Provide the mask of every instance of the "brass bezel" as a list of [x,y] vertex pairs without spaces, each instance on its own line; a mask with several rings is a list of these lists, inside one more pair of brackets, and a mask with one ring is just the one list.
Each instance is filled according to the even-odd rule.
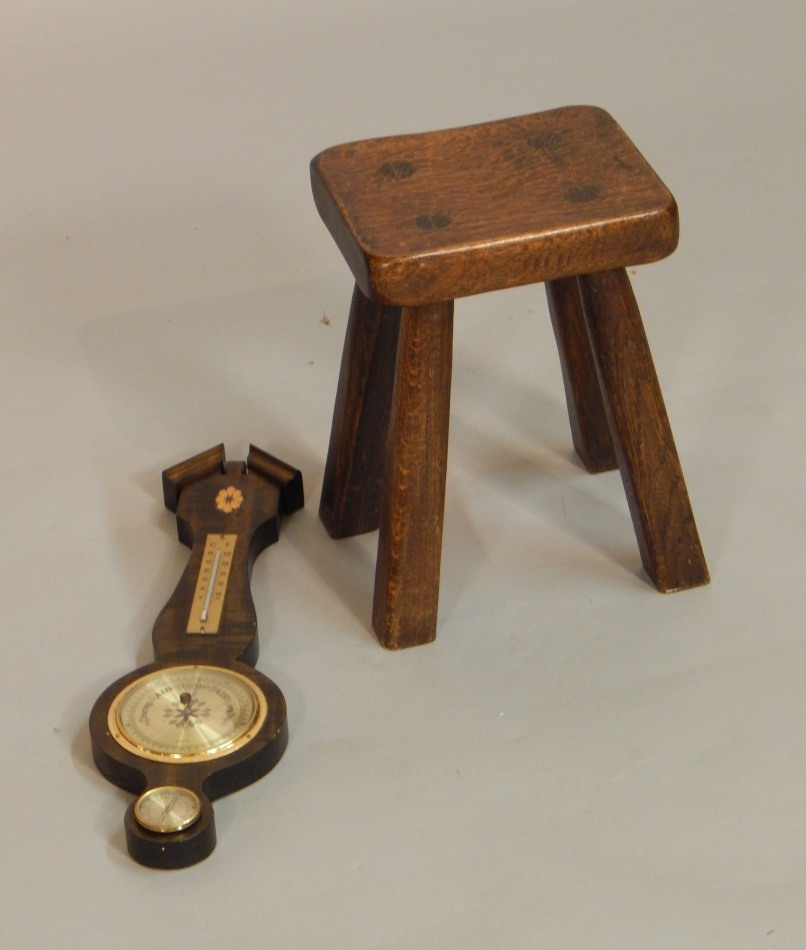
[[[201,799],[193,790],[182,786],[164,785],[148,789],[140,795],[134,804],[134,816],[138,823],[147,830],[159,834],[168,834],[180,832],[188,828],[196,822],[201,815],[202,809]],[[159,827],[148,821],[140,814],[140,807],[143,802],[159,793],[171,790],[191,799],[195,809],[194,815],[170,828]]]
[[[108,727],[111,736],[119,745],[136,756],[157,762],[187,764],[210,761],[234,753],[250,742],[262,727],[267,717],[268,707],[265,695],[246,675],[226,667],[202,664],[177,664],[176,666],[164,667],[146,674],[131,682],[118,693],[110,706],[108,716]],[[127,697],[145,682],[178,671],[188,671],[207,670],[237,679],[248,689],[255,699],[256,713],[249,724],[227,744],[209,751],[185,754],[155,751],[134,741],[127,733],[120,716],[120,709]]]

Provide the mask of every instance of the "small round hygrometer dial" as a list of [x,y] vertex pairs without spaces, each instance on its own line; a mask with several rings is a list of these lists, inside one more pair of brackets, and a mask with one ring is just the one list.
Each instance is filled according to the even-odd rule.
[[202,808],[200,799],[192,790],[177,786],[162,786],[147,790],[134,804],[134,814],[140,825],[152,832],[165,834],[179,832],[189,827],[199,818]]
[[252,684],[248,678],[235,671],[215,666],[197,665],[183,665],[161,669],[137,679],[121,691],[110,706],[108,720],[111,735],[120,745],[139,756],[156,761],[189,763],[205,761],[234,752],[247,744],[260,728],[267,716],[267,704],[263,693]]

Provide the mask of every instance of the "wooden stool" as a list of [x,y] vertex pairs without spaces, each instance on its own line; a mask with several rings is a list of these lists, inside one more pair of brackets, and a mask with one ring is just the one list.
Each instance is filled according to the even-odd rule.
[[679,240],[676,201],[613,118],[596,107],[569,107],[517,118],[438,132],[368,140],[327,149],[311,161],[312,188],[317,207],[356,280],[342,363],[319,514],[331,536],[340,538],[380,528],[372,624],[381,643],[390,649],[425,643],[435,638],[447,455],[454,298],[543,281],[559,350],[574,447],[590,472],[620,468],[645,570],[661,592],[707,584],[709,577],[641,318],[625,268],[669,256]]

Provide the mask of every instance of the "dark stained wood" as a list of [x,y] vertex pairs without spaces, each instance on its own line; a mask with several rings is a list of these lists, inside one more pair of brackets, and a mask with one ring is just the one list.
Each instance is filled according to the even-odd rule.
[[[670,590],[708,582],[708,575],[637,308],[624,289],[625,267],[655,261],[673,252],[678,242],[678,214],[674,198],[617,123],[601,108],[577,106],[444,131],[353,142],[325,150],[311,161],[312,192],[319,212],[354,275],[356,286],[337,395],[320,514],[331,536],[340,537],[380,527],[372,624],[382,644],[394,648],[427,642],[435,636],[447,449],[453,301],[461,296],[544,281],[560,356],[574,446],[591,473],[621,467],[644,563],[659,589]],[[390,389],[396,349],[395,389]]]
[[566,278],[545,283],[551,321],[558,347],[573,443],[577,453],[588,472],[595,473],[616,469],[618,465],[605,408],[603,403],[576,278]]
[[331,537],[342,538],[378,529],[386,438],[393,387],[400,317],[400,309],[369,301],[356,285],[354,292],[344,347],[319,511],[320,517]]
[[263,725],[246,746],[224,757],[190,764],[175,764],[153,761],[137,756],[121,746],[111,736],[108,726],[108,712],[116,696],[132,682],[142,676],[175,666],[174,662],[157,662],[135,670],[110,685],[96,701],[90,715],[89,724],[94,762],[104,778],[137,796],[146,789],[178,784],[195,792],[202,802],[202,817],[184,832],[168,835],[151,833],[133,819],[133,802],[128,808],[124,820],[128,851],[134,859],[150,867],[175,869],[190,866],[208,856],[215,846],[216,840],[212,801],[257,781],[277,764],[287,747],[288,731],[285,699],[276,684],[247,664],[236,663],[224,656],[216,664],[236,671],[247,677],[266,696],[269,714]]
[[598,372],[622,476],[644,566],[655,585],[663,592],[685,589],[708,583],[709,577],[680,464],[640,314],[625,269],[579,277],[578,281]]
[[222,472],[226,463],[224,445],[220,444],[210,449],[196,455],[165,470],[162,474],[163,494],[166,507],[172,512],[176,512],[180,491],[194,482],[218,472]]
[[280,511],[284,514],[291,514],[300,509],[304,506],[304,493],[302,475],[300,471],[253,445],[250,445],[246,463],[247,471],[257,473],[276,486],[280,493]]
[[[156,620],[152,633],[155,661],[120,678],[103,692],[92,708],[89,725],[94,761],[103,775],[113,783],[136,794],[165,785],[178,785],[195,791],[202,803],[202,816],[185,831],[158,835],[143,828],[133,817],[133,806],[127,811],[124,823],[129,854],[141,863],[156,868],[183,868],[204,858],[214,849],[216,838],[211,801],[259,779],[278,762],[287,745],[288,735],[285,700],[277,685],[252,667],[258,655],[257,622],[249,584],[253,561],[266,546],[277,540],[281,513],[289,514],[303,505],[302,475],[294,468],[251,445],[247,462],[226,463],[223,446],[217,446],[163,472],[165,505],[176,514],[180,540],[192,548],[190,558],[177,587]],[[204,664],[237,671],[265,696],[268,711],[265,721],[245,745],[229,754],[206,761],[180,763],[147,759],[120,745],[110,733],[108,718],[114,699],[138,678],[185,664]],[[235,534],[235,545],[217,631],[199,634],[187,631],[191,607],[207,537]]]
[[[250,588],[251,570],[258,554],[278,539],[281,512],[297,510],[303,504],[301,476],[298,471],[251,446],[248,467],[241,462],[226,463],[221,450],[219,468],[207,466],[205,475],[199,476],[200,467],[187,463],[166,470],[163,480],[175,487],[171,492],[180,540],[191,549],[191,556],[173,594],[157,618],[152,633],[155,657],[161,660],[206,661],[212,652],[254,664],[258,655],[257,620]],[[236,534],[237,538],[219,632],[214,635],[187,635],[185,629],[208,534]],[[219,494],[232,489],[239,491],[242,501],[236,509],[223,510],[216,504]],[[196,457],[203,460],[208,452]]]
[[213,806],[207,796],[194,790],[199,795],[202,805],[202,814],[194,825],[185,832],[169,835],[153,833],[142,827],[135,818],[135,800],[130,804],[124,816],[124,827],[128,851],[135,860],[148,867],[166,870],[174,870],[191,866],[203,860],[211,854],[216,844],[216,835]]
[[673,252],[679,238],[676,201],[619,125],[603,109],[575,106],[457,129],[361,141],[329,148],[311,161],[312,189],[317,208],[366,297],[394,305],[417,306],[502,288],[657,260]]
[[453,303],[449,302],[415,309],[404,308],[402,313],[395,382],[387,448],[385,494],[382,504],[372,623],[380,641],[386,648],[399,648],[430,642],[436,634],[450,402]]

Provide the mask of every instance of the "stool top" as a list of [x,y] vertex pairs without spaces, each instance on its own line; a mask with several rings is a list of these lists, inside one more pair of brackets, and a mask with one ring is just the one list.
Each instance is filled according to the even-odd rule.
[[678,222],[675,199],[614,119],[605,111],[591,106],[571,106],[541,113],[448,130],[373,139],[336,146],[319,153],[311,163],[312,188],[317,208],[366,296],[394,306],[418,306],[497,289],[655,261],[670,254],[677,246]]

